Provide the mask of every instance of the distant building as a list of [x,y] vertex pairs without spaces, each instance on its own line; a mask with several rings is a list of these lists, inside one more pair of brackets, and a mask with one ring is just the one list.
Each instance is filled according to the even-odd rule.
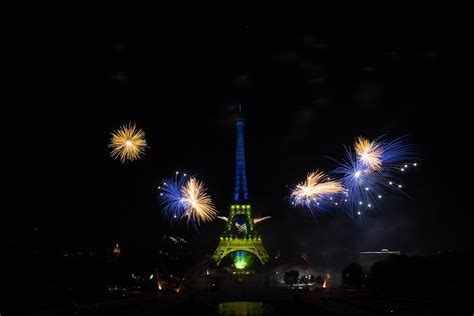
[[391,251],[387,249],[383,249],[379,251],[363,251],[359,253],[359,263],[364,267],[368,267],[372,266],[376,262],[385,260],[388,256],[393,255],[399,255],[402,253],[399,251]]
[[112,252],[114,254],[112,255],[119,256],[120,256],[121,252],[121,250],[118,243],[117,243],[115,247]]

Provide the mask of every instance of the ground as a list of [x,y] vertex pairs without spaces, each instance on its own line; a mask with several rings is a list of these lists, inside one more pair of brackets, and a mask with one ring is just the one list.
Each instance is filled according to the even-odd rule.
[[[229,278],[221,289],[188,289],[178,293],[148,293],[142,297],[86,306],[77,307],[76,312],[80,314],[103,313],[145,314],[160,313],[218,314],[225,315],[254,314],[373,314],[389,313],[400,314],[416,314],[421,313],[433,314],[441,312],[452,312],[450,305],[445,301],[420,295],[410,297],[406,296],[402,297],[394,295],[386,296],[364,289],[352,289],[334,288],[310,290],[292,290],[285,287],[265,287],[245,282],[239,282],[237,278],[233,280]],[[467,306],[455,305],[459,309],[469,311]]]

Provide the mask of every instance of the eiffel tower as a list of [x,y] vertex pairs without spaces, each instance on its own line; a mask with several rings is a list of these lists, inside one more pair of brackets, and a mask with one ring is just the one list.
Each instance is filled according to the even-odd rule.
[[219,245],[211,258],[219,265],[224,258],[228,256],[233,256],[233,266],[239,270],[243,270],[251,265],[251,254],[258,258],[263,265],[269,260],[269,256],[263,245],[261,236],[257,232],[254,227],[254,223],[251,206],[248,201],[248,196],[246,172],[246,165],[244,143],[244,130],[245,124],[239,104],[239,115],[236,122],[237,137],[236,146],[236,158],[235,181],[233,202],[231,206],[224,233],[220,237]]

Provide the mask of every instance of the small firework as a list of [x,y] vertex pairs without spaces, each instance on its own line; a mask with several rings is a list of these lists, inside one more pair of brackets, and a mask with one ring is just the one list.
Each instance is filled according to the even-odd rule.
[[271,218],[271,216],[267,216],[259,218],[254,218],[253,220],[254,224],[257,224]]
[[291,193],[290,200],[293,205],[307,207],[312,209],[318,205],[323,199],[331,199],[333,195],[344,193],[344,187],[339,181],[331,180],[322,172],[317,171],[308,173],[307,179],[296,186]]
[[182,202],[185,208],[185,213],[182,215],[187,218],[188,222],[190,221],[199,225],[201,221],[204,222],[210,221],[214,219],[218,213],[214,206],[211,197],[205,192],[207,191],[202,182],[194,178],[190,178],[185,185],[181,189]]
[[245,222],[244,224],[235,223],[236,228],[238,229],[238,233],[242,233],[242,232],[246,231],[246,226]]
[[122,163],[125,163],[128,159],[128,161],[132,161],[140,158],[144,153],[146,147],[148,147],[147,144],[144,131],[141,129],[137,130],[137,126],[133,123],[129,123],[129,124],[121,126],[118,130],[111,133],[112,136],[110,145],[108,146],[113,149],[110,155],[114,158],[119,158]]
[[222,216],[217,216],[217,218],[222,220],[226,222],[228,221],[228,217]]
[[354,147],[359,160],[366,166],[370,168],[375,171],[381,170],[382,166],[382,162],[381,158],[382,158],[383,151],[380,144],[375,141],[370,141],[367,139],[359,136],[356,140]]

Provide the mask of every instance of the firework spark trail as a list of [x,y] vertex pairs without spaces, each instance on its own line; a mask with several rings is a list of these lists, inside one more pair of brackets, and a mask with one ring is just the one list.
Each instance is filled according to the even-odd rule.
[[257,224],[271,218],[271,216],[264,216],[266,217],[257,218],[253,219],[254,224]]
[[383,147],[382,163],[384,168],[400,169],[403,166],[407,165],[407,162],[410,161],[418,160],[415,154],[415,149],[414,145],[407,143],[403,137],[401,137],[392,141],[386,140],[380,140],[382,149]]
[[187,182],[184,187],[181,188],[182,202],[186,210],[183,216],[187,218],[188,222],[196,223],[199,225],[201,221],[204,222],[211,221],[215,218],[218,213],[214,206],[211,197],[205,192],[207,191],[202,182],[194,178],[190,178]]
[[340,194],[344,192],[344,187],[339,181],[331,180],[322,172],[317,171],[308,173],[307,178],[305,181],[298,184],[291,193],[290,199],[292,204],[307,207],[311,209],[318,205],[323,199],[330,198],[334,195]]
[[[246,228],[246,224],[245,223],[243,224],[235,223],[235,227],[238,229],[238,233],[239,233],[243,232]],[[218,218],[227,222],[228,222],[228,218],[223,216],[217,216],[217,218]]]
[[246,230],[246,226],[245,222],[244,224],[235,223],[236,228],[238,229],[238,233],[241,233],[245,231]]
[[126,125],[122,125],[118,130],[111,133],[112,137],[108,148],[113,148],[110,154],[115,159],[119,158],[122,163],[125,163],[127,160],[132,161],[140,158],[144,153],[146,147],[148,147],[147,144],[144,131],[141,129],[137,130],[136,126],[133,122]]
[[[271,218],[271,216],[266,216],[264,217],[258,218],[254,218],[253,221],[254,225],[255,225],[264,221]],[[246,230],[246,223],[245,223],[241,225],[236,223],[237,229],[238,227],[239,233],[240,233]]]
[[[253,220],[254,224],[257,224],[271,218],[271,216],[264,216],[266,217],[258,218],[254,218]],[[217,218],[227,222],[228,221],[228,217],[222,216],[217,216]]]

